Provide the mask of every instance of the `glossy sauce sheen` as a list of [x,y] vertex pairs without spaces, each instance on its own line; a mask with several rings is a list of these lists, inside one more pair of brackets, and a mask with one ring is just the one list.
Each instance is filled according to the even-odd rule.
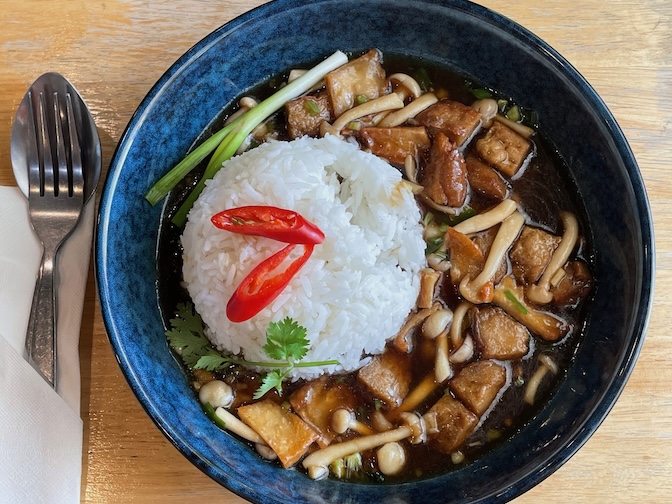
[[[352,481],[403,481],[432,476],[462,465],[487,450],[492,449],[525,427],[526,422],[542,408],[547,398],[563,378],[564,372],[570,364],[581,335],[583,314],[590,302],[590,296],[575,309],[564,311],[552,310],[572,325],[572,332],[559,342],[551,343],[533,336],[530,341],[530,351],[523,359],[506,362],[508,384],[496,403],[483,418],[479,427],[466,441],[461,449],[466,460],[456,467],[451,460],[451,456],[437,452],[425,444],[414,445],[404,442],[408,459],[405,469],[399,476],[382,476],[377,470],[369,452],[363,454],[364,472]],[[564,164],[544,137],[542,116],[542,130],[533,135],[534,155],[523,175],[510,181],[512,193],[527,217],[526,223],[543,228],[557,235],[563,234],[559,216],[562,210],[572,211],[579,221],[581,239],[577,256],[591,265],[590,235],[586,217],[576,188]],[[157,292],[166,327],[174,314],[178,302],[189,301],[189,296],[181,285],[182,262],[179,230],[169,220],[203,171],[202,165],[169,195],[164,211],[157,251],[158,282]],[[467,88],[469,84],[462,76],[427,64],[385,54],[384,65],[388,75],[398,71],[412,75],[422,68],[426,71],[432,83],[447,90],[450,98],[468,104],[476,101]],[[520,371],[526,384],[538,365],[537,356],[542,352],[552,357],[561,370],[556,376],[549,372],[538,389],[534,406],[527,405],[522,399],[525,387],[512,383],[512,368]],[[362,405],[357,411],[358,418],[368,424],[376,403],[371,395],[356,379],[356,373],[331,377],[347,384]],[[418,334],[414,339],[412,389],[433,367],[433,355],[427,348],[423,351],[423,337]],[[260,383],[259,375],[237,368],[226,380],[241,384],[252,393]],[[457,307],[458,295],[448,276],[444,275],[445,280],[440,289],[440,298],[450,309]],[[277,82],[282,82],[284,76],[279,76],[245,94],[261,100],[269,95]],[[442,395],[447,387],[445,382],[416,409],[423,413]],[[304,381],[287,384],[282,397],[270,393],[279,402],[284,402]],[[468,203],[479,211],[492,205],[472,194]],[[220,125],[231,111],[227,110],[214,124]],[[193,371],[185,369],[185,379],[194,380]],[[524,106],[524,97],[516,97],[518,104]],[[237,403],[247,396],[238,392]],[[454,376],[461,367],[453,365]],[[283,123],[281,111],[277,123]],[[204,132],[203,139],[212,132]]]

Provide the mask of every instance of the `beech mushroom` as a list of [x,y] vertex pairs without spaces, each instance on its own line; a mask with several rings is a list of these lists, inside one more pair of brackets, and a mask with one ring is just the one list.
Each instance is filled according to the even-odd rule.
[[434,312],[427,318],[423,324],[422,331],[424,336],[430,339],[434,339],[436,348],[435,355],[435,375],[437,383],[441,383],[450,377],[452,372],[448,356],[449,351],[448,346],[448,330],[453,318],[453,312],[443,308]]
[[232,388],[227,384],[220,380],[212,380],[202,385],[199,390],[199,401],[203,404],[209,403],[215,409],[220,407],[227,408],[233,403],[234,395]]
[[484,99],[478,100],[470,106],[475,109],[481,114],[481,118],[484,126],[489,128],[494,118],[498,113],[499,109],[497,101],[491,98]]
[[394,109],[401,109],[404,105],[403,101],[395,94],[391,93],[366,102],[351,109],[343,113],[332,125],[333,130],[340,132],[352,121],[368,115],[374,114],[382,111]]
[[473,216],[465,220],[453,227],[454,230],[466,235],[476,233],[490,228],[495,225],[500,223],[515,212],[517,208],[516,202],[511,199],[506,199],[490,210]]
[[453,348],[459,348],[463,343],[462,333],[464,324],[464,319],[469,310],[474,306],[466,301],[462,301],[454,311],[450,332],[450,341]]
[[392,345],[400,352],[407,353],[411,350],[411,345],[409,338],[411,331],[423,323],[425,319],[431,315],[435,311],[441,308],[441,303],[436,303],[430,308],[422,309],[414,313],[408,317],[405,323],[395,337],[394,337]]
[[331,419],[331,426],[334,431],[339,434],[343,434],[349,430],[352,430],[363,435],[369,435],[375,433],[372,429],[366,425],[358,421],[355,417],[354,413],[344,408],[340,408],[333,413]]
[[398,110],[389,114],[377,124],[382,127],[395,127],[400,125],[413,118],[421,112],[438,101],[438,99],[434,93],[427,93],[410,102],[409,104]]
[[439,384],[436,380],[435,373],[429,373],[406,397],[402,403],[395,409],[390,412],[387,416],[388,420],[396,420],[401,414],[412,410],[425,400],[436,388]]
[[482,272],[472,281],[469,276],[465,276],[461,282],[459,288],[460,292],[465,299],[473,303],[480,303],[492,301],[493,291],[485,292],[483,290],[486,284],[490,283],[510,247],[517,237],[525,221],[524,216],[516,211],[503,221],[492,244]]
[[568,212],[562,212],[560,216],[563,223],[564,229],[562,240],[554,252],[542,276],[537,284],[530,285],[526,291],[527,297],[532,301],[539,304],[545,304],[553,301],[553,294],[550,292],[551,282],[555,275],[561,269],[568,259],[576,244],[579,236],[577,219],[574,215]]
[[557,364],[548,356],[544,354],[541,354],[538,359],[539,361],[539,365],[530,379],[527,384],[524,395],[524,399],[529,405],[533,405],[538,388],[545,375],[550,371],[554,374],[557,374],[558,370]]
[[266,445],[263,439],[251,428],[237,417],[222,407],[215,408],[215,413],[224,423],[227,429],[243,438],[256,444]]
[[376,453],[377,457],[379,470],[386,475],[394,475],[399,473],[404,467],[406,460],[406,453],[402,446],[397,442],[390,442],[379,448]]
[[408,154],[405,159],[404,166],[404,171],[408,180],[414,183],[417,183],[416,174],[417,166],[414,157],[410,154]]
[[355,453],[361,452],[381,446],[388,443],[409,439],[415,443],[424,442],[424,422],[422,418],[414,414],[402,413],[403,425],[392,430],[355,438],[339,443],[333,443],[308,455],[302,462],[303,467],[307,470],[310,477],[314,479],[325,477],[328,473],[328,467],[335,460],[346,457]]
[[493,119],[503,124],[513,130],[520,135],[525,138],[529,138],[534,134],[534,130],[526,126],[521,123],[513,121],[499,114],[496,114]]
[[448,360],[452,363],[463,363],[469,360],[473,357],[474,351],[474,346],[473,339],[471,335],[467,335],[464,339],[461,346],[456,350],[455,350]]
[[419,98],[422,94],[422,89],[416,80],[407,74],[403,73],[395,73],[389,76],[388,81],[393,82],[395,81],[400,85],[395,91],[403,101],[410,95],[409,94],[415,98]]

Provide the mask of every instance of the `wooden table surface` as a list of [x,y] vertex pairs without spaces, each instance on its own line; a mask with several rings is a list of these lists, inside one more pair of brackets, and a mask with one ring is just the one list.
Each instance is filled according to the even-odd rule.
[[[571,460],[548,479],[515,501],[520,504],[541,502],[628,503],[635,501],[651,503],[672,502],[672,358],[666,354],[672,351],[672,297],[665,294],[672,286],[672,97],[672,3],[667,0],[481,0],[483,4],[524,25],[564,55],[592,84],[620,123],[638,159],[651,203],[657,242],[657,270],[654,306],[646,341],[634,372],[617,404],[599,430]],[[104,169],[132,113],[151,86],[181,54],[216,27],[263,2],[256,0],[186,0],[164,1],[122,0],[0,0],[0,184],[12,186],[9,146],[13,115],[28,85],[45,71],[59,71],[71,79],[92,109],[103,143]],[[209,501],[232,504],[244,501],[202,474],[168,442],[143,411],[122,376],[108,344],[91,275],[88,285],[81,339],[82,385],[82,417],[85,422],[81,500],[86,503],[201,503]]]

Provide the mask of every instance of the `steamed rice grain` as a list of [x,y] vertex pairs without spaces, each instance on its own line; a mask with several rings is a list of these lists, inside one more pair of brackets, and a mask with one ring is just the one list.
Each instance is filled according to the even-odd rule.
[[[311,347],[303,361],[339,360],[340,365],[326,368],[297,368],[291,378],[313,378],[325,372],[354,370],[361,366],[369,355],[382,352],[387,339],[395,335],[415,305],[419,290],[419,271],[425,263],[420,211],[411,192],[402,181],[400,172],[381,159],[335,137],[319,139],[304,138],[290,142],[269,142],[228,161],[206,187],[190,212],[182,238],[184,266],[183,277],[196,309],[207,326],[206,333],[217,348],[252,361],[268,360],[262,349],[269,323],[290,317],[306,328]],[[294,210],[321,228],[326,237],[323,243],[316,246],[310,259],[276,300],[247,322],[233,323],[225,316],[226,305],[236,288],[253,267],[286,245],[266,238],[239,235],[218,229],[210,221],[212,215],[226,209],[245,205],[270,205]]]

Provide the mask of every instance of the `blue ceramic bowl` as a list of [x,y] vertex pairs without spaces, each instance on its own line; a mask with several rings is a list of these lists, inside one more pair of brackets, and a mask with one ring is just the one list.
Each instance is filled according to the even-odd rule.
[[[654,250],[650,212],[641,176],[625,137],[601,99],[569,63],[535,35],[495,13],[465,1],[399,0],[280,0],[246,13],[207,36],[174,64],[144,98],[121,140],[110,166],[102,197],[96,246],[97,281],[105,323],[114,352],[129,383],[145,410],[172,443],[202,471],[244,498],[260,503],[392,502],[396,503],[503,502],[520,494],[544,479],[572,456],[602,422],[619,395],[635,363],[645,332],[652,300]],[[571,368],[550,401],[518,434],[479,460],[441,476],[402,485],[364,485],[327,480],[315,482],[299,472],[285,470],[261,460],[251,449],[218,429],[204,416],[179,365],[168,350],[156,294],[157,265],[155,259],[161,205],[151,208],[142,197],[146,190],[185,154],[192,143],[222,109],[249,88],[276,73],[325,56],[338,49],[356,51],[372,48],[420,58],[445,66],[513,97],[519,103],[538,111],[542,128],[568,165],[589,218],[597,285],[584,333]]]

